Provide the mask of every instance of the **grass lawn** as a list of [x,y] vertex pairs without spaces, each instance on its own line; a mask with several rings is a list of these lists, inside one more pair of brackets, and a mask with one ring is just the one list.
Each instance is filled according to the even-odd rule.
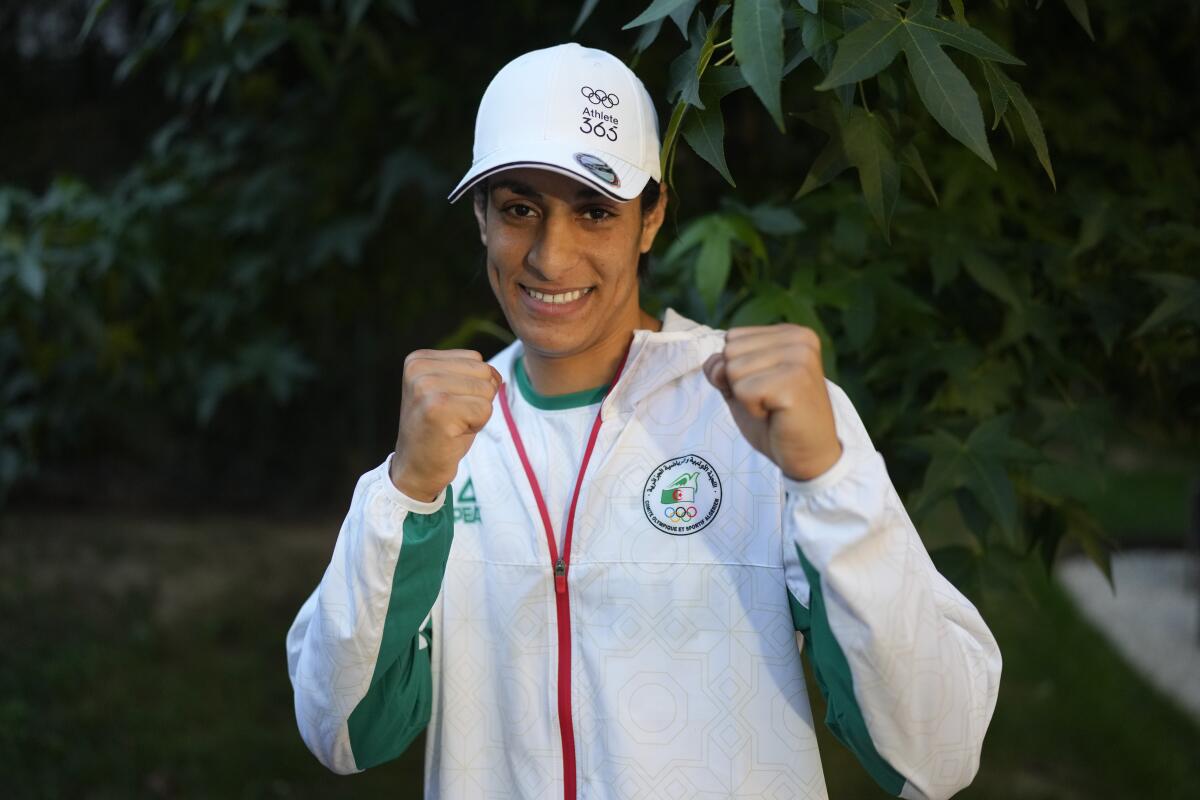
[[[340,520],[288,524],[240,519],[152,520],[82,515],[8,515],[0,524],[0,792],[6,798],[214,797],[219,798],[419,798],[423,741],[393,763],[348,778],[327,773],[309,754],[296,733],[283,642],[292,617],[324,569]],[[1076,613],[1058,590],[1045,584],[1038,605],[1015,598],[982,610],[1000,641],[1005,663],[999,705],[987,738],[981,772],[962,798],[1200,798],[1200,729],[1132,672]],[[833,800],[881,797],[854,761],[822,728],[821,748]]]

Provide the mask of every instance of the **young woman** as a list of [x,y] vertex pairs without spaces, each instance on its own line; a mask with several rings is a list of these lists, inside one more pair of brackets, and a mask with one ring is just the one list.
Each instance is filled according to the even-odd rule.
[[973,605],[935,570],[849,397],[823,375],[817,335],[807,328],[785,324],[718,331],[668,310],[657,320],[639,307],[638,267],[659,232],[668,198],[659,182],[657,122],[652,103],[638,78],[611,54],[568,44],[524,54],[499,71],[479,105],[473,165],[450,198],[472,194],[490,284],[517,341],[486,362],[475,350],[417,350],[405,360],[398,439],[393,453],[359,480],[328,569],[288,633],[288,657],[300,734],[322,764],[351,773],[396,757],[428,725],[424,794],[429,798],[827,797],[800,657],[806,649],[829,709],[825,722],[883,788],[904,798],[947,798],[972,781],[997,696],[1001,659],[995,640]]

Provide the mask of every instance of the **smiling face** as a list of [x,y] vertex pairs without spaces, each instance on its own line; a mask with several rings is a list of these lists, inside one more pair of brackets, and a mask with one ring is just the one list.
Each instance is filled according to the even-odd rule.
[[648,252],[663,221],[667,193],[663,191],[657,204],[643,215],[640,198],[625,202],[615,201],[575,179],[548,170],[523,168],[507,170],[489,180],[489,197],[474,207],[486,253],[489,281],[512,331],[521,339],[526,349],[547,357],[562,357],[580,354],[639,326],[641,315],[638,297],[637,267],[640,254]]

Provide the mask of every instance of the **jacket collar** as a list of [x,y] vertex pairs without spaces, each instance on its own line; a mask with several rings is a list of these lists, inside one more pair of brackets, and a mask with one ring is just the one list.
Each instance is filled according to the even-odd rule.
[[[696,322],[668,307],[664,312],[662,330],[656,332],[644,329],[635,330],[626,364],[618,382],[609,393],[601,407],[602,418],[607,422],[614,414],[623,416],[631,413],[642,400],[656,390],[699,368],[707,356],[724,348],[724,331]],[[516,391],[515,383],[507,380],[512,374],[513,361],[525,351],[519,338],[499,352],[489,362],[506,378],[506,391]],[[503,431],[503,423],[501,419],[499,425],[490,424],[484,428],[498,434]]]

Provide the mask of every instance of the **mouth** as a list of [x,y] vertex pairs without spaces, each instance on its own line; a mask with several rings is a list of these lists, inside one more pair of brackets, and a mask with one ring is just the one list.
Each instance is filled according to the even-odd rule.
[[527,307],[535,313],[552,316],[560,316],[572,313],[585,305],[591,296],[595,287],[584,287],[565,291],[547,292],[537,290],[519,283]]

